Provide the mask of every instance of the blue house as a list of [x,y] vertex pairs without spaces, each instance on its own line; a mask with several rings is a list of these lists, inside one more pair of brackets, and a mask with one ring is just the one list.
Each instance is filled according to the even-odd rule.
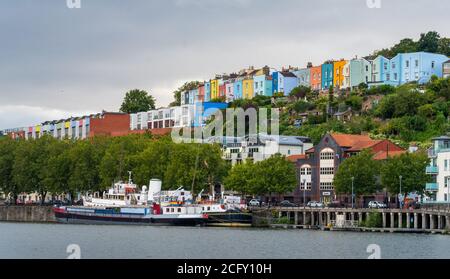
[[334,68],[332,61],[331,63],[324,63],[322,66],[322,71],[321,76],[322,74],[321,84],[322,90],[326,90],[330,88],[333,84]]
[[305,69],[300,69],[296,71],[292,72],[297,76],[298,80],[298,86],[312,87],[311,86],[311,68],[303,68]]
[[392,85],[396,86],[411,82],[416,82],[420,84],[426,83],[430,80],[431,76],[435,75],[439,77],[443,77],[443,63],[447,61],[448,57],[444,55],[424,52],[417,52],[415,53],[407,53],[399,54],[390,60],[389,74],[387,74],[386,83]]
[[294,88],[298,86],[298,79],[296,75],[294,73],[286,71],[276,71],[272,73],[273,84],[273,88],[272,89],[273,93],[282,93],[286,96],[290,94],[290,93]]
[[272,80],[272,76],[267,76],[269,75],[261,74],[263,75],[258,75],[254,76],[254,96],[259,95],[268,96],[272,96],[273,89],[272,88],[273,84]]
[[242,99],[243,97],[243,79],[241,78],[237,78],[234,83],[234,99]]
[[205,82],[204,85],[205,91],[204,102],[209,102],[211,99],[211,84],[208,80],[208,82]]

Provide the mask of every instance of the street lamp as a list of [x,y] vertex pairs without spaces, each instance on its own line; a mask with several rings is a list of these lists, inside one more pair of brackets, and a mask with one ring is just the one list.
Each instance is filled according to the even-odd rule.
[[402,201],[401,203],[400,198],[402,194],[402,177],[403,179],[402,175],[399,176],[400,186],[400,193],[398,198],[399,200],[399,204],[401,210],[402,207]]
[[352,177],[351,176],[352,184],[352,195],[351,199],[352,209],[354,209],[354,179],[356,178]]
[[306,206],[306,179],[303,179],[304,190],[303,191],[303,204],[305,208]]

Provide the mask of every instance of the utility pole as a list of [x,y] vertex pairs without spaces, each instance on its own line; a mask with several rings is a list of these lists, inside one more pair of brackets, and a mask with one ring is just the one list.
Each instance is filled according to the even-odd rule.
[[352,178],[352,196],[351,200],[352,198],[351,204],[352,202],[352,209],[354,209],[354,179],[356,178],[352,177],[351,180]]

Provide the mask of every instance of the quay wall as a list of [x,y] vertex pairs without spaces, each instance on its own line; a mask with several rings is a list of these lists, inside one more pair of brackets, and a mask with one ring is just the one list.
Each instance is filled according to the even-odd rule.
[[48,223],[52,223],[56,222],[51,206],[0,206],[0,222],[29,222]]

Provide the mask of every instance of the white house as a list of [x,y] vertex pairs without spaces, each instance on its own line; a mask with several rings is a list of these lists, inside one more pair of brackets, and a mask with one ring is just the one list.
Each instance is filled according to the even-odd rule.
[[228,161],[230,161],[232,165],[239,164],[249,159],[253,160],[255,162],[263,161],[278,153],[285,156],[298,155],[304,155],[306,150],[310,149],[313,145],[310,139],[306,137],[258,134],[260,135],[255,135],[247,136],[242,138],[238,137],[218,137],[208,139],[209,143],[218,143],[222,145],[223,149],[223,158]]
[[442,136],[437,138],[433,139],[434,144],[432,149],[429,150],[429,156],[431,160],[430,166],[426,168],[426,173],[432,176],[432,182],[426,184],[426,189],[430,194],[432,201],[439,202],[450,202],[450,136]]

